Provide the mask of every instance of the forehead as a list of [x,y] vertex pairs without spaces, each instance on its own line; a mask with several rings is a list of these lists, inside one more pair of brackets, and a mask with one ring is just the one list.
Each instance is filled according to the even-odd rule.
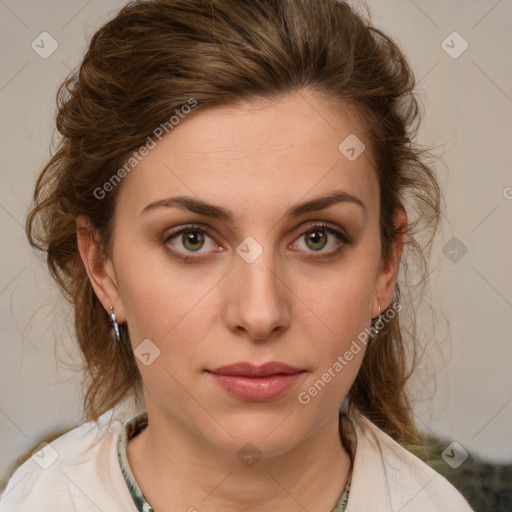
[[364,122],[356,114],[332,106],[303,92],[272,100],[245,101],[227,106],[212,107],[187,114],[138,164],[125,180],[119,199],[140,211],[147,203],[174,195],[194,195],[207,202],[228,205],[235,212],[237,207],[249,214],[251,204],[267,210],[272,204],[291,203],[334,190],[342,190],[359,197],[366,202],[375,202],[378,191],[378,184]]

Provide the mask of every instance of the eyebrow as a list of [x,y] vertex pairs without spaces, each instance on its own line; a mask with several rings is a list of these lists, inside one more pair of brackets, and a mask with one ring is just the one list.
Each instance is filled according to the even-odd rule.
[[[215,205],[207,203],[201,200],[188,196],[176,196],[152,202],[144,207],[140,215],[155,209],[163,207],[179,207],[199,214],[229,222],[233,222],[234,217],[232,212],[228,209]],[[284,218],[298,217],[306,213],[314,212],[325,209],[335,204],[343,203],[357,204],[366,216],[366,207],[362,200],[355,196],[345,191],[336,191],[326,195],[293,205],[285,211]]]

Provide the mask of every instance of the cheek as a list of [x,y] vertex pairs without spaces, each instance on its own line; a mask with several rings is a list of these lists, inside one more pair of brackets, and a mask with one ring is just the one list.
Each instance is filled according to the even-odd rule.
[[119,240],[119,255],[124,252],[127,256],[120,258],[118,275],[119,287],[127,320],[134,345],[146,338],[154,339],[157,344],[162,344],[185,324],[190,322],[191,317],[197,315],[195,309],[201,310],[205,294],[215,283],[215,276],[211,273],[206,273],[183,266],[171,261],[162,248],[134,248],[128,252],[128,247],[123,248],[123,241]]
[[295,287],[298,297],[307,297],[304,301],[304,307],[310,310],[308,328],[318,330],[319,324],[326,338],[333,341],[334,345],[339,344],[358,335],[369,323],[373,285],[371,272],[352,267],[346,271],[332,274],[329,280],[324,280],[313,287],[305,280],[302,287]]
[[[207,338],[209,329],[208,314],[212,315],[205,294],[212,285],[209,279],[190,278],[190,273],[180,271],[175,265],[173,273],[170,270],[171,266],[155,260],[152,264],[135,254],[132,259],[123,267],[123,272],[119,274],[119,281],[122,285],[121,295],[129,328],[131,342],[139,369],[145,385],[157,400],[172,397],[174,402],[181,403],[188,398],[183,388],[190,388],[195,372],[201,365],[205,351],[204,342]],[[149,346],[144,352],[151,352],[151,361],[149,365],[145,364],[143,358],[138,358],[139,346]]]
[[[323,298],[317,297],[315,303],[315,311],[321,320],[305,322],[306,327],[303,334],[304,348],[309,357],[310,365],[310,374],[298,391],[296,399],[301,406],[307,406],[305,412],[314,416],[328,415],[336,404],[339,404],[348,392],[358,373],[366,350],[366,335],[364,330],[368,327],[369,293],[365,288],[346,292],[340,291],[339,286],[330,293],[326,293]],[[323,335],[319,335],[319,326],[321,322]]]
[[333,275],[333,279],[321,283],[305,302],[312,312],[305,311],[303,319],[297,328],[303,332],[301,336],[305,352],[309,355],[311,364],[311,374],[301,387],[298,402],[304,405],[315,402],[313,408],[326,408],[326,410],[345,396],[357,375],[365,352],[367,339],[365,331],[370,325],[369,318],[370,313],[372,285],[371,272],[362,268],[351,267],[349,271]]

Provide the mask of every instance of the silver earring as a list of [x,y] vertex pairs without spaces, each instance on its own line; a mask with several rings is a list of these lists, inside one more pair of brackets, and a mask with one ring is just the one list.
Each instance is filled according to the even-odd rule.
[[380,329],[376,329],[375,326],[380,322],[383,326],[381,318],[382,317],[381,312],[381,308],[380,301],[378,305],[379,307],[379,313],[378,317],[372,319],[372,328],[374,328],[376,332],[376,335],[379,331],[380,333]]
[[113,306],[111,306],[110,309],[111,311],[110,316],[110,320],[113,326],[115,334],[115,341],[120,344],[121,342],[121,338],[120,333],[119,326],[116,320],[116,316],[115,315]]

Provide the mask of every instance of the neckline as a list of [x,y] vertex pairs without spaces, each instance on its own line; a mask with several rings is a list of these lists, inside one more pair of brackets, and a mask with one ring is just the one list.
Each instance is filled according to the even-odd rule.
[[148,424],[147,412],[143,412],[131,418],[124,423],[117,445],[118,462],[128,489],[138,512],[155,512],[143,494],[132,472],[127,456],[127,444],[128,440],[140,433]]
[[[145,497],[136,480],[132,472],[127,456],[127,446],[128,440],[134,437],[144,430],[148,424],[147,412],[143,411],[125,422],[122,429],[117,445],[118,462],[126,484],[136,508],[138,512],[155,512]],[[348,500],[352,476],[352,463],[351,465],[346,485],[338,501],[331,512],[344,512],[346,508]]]

